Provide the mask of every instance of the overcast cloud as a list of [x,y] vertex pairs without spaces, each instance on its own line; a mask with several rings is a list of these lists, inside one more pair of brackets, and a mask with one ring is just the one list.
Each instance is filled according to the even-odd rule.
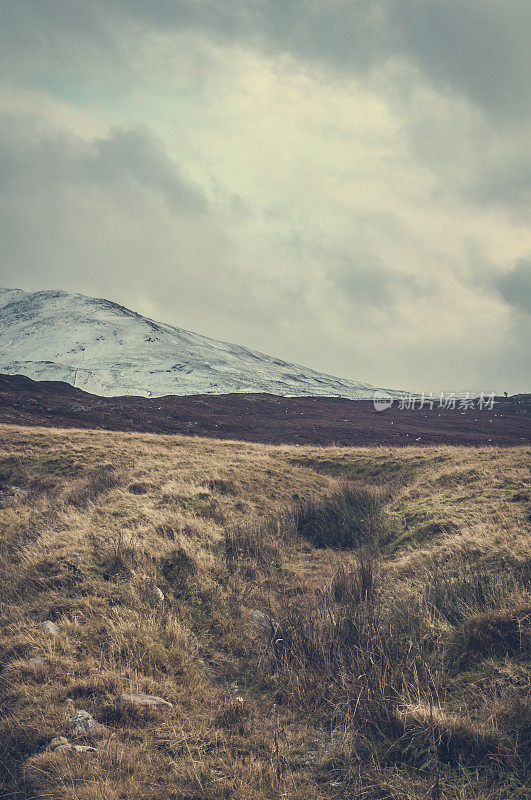
[[248,346],[331,373],[384,386],[421,390],[529,391],[531,211],[531,5],[525,0],[420,0],[154,0],[19,0],[0,4],[0,284],[27,289],[56,288],[104,296],[166,322]]

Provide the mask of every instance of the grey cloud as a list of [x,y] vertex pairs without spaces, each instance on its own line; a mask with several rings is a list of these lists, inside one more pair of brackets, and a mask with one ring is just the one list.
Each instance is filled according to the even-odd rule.
[[[152,0],[149,4],[141,0],[18,0],[1,10],[0,67],[5,79],[48,89],[82,106],[84,93],[103,94],[110,88],[128,90],[137,77],[133,60],[143,36],[151,31],[189,31],[222,38],[227,42],[241,42],[272,53],[285,52],[324,66],[338,77],[347,73],[366,73],[392,59],[405,59],[412,66],[411,70],[392,70],[392,97],[415,156],[424,160],[441,179],[441,191],[459,195],[467,204],[505,207],[520,215],[527,215],[531,189],[531,161],[528,148],[529,126],[521,125],[521,117],[531,113],[531,53],[526,32],[531,29],[531,4],[526,0],[419,0],[363,0],[330,3],[320,0]],[[444,95],[448,87],[466,96],[488,113],[469,123],[462,120],[462,107],[443,118],[431,116],[433,109],[418,108],[418,97],[408,96],[421,80],[416,68]],[[153,152],[147,170],[163,170],[162,160]],[[111,154],[114,143],[103,143],[99,161]],[[131,137],[119,145],[121,152],[136,146]]]
[[512,148],[509,144],[504,153],[498,155],[495,163],[488,163],[488,159],[477,165],[476,172],[466,194],[475,204],[488,205],[495,205],[512,209],[517,212],[527,221],[529,217],[529,210],[531,206],[531,156],[527,138],[523,136],[524,140],[520,147],[517,142]]
[[199,190],[183,179],[176,164],[167,155],[160,141],[145,128],[126,129],[114,128],[107,137],[87,142],[58,130],[52,129],[36,116],[29,114],[21,115],[5,114],[0,116],[0,178],[4,194],[10,188],[28,189],[34,191],[36,187],[85,185],[89,183],[101,186],[119,185],[123,190],[151,191],[164,197],[172,211],[184,213],[197,213],[206,210],[206,202]]
[[[242,40],[273,52],[286,51],[300,58],[320,62],[336,70],[367,70],[392,58],[404,58],[416,64],[439,86],[449,86],[464,93],[490,113],[509,118],[531,113],[531,50],[528,39],[531,22],[531,5],[525,0],[410,0],[364,0],[330,3],[323,0],[204,0],[150,0],[94,0],[90,3],[70,0],[17,0],[3,14],[3,35],[6,52],[24,51],[30,63],[35,58],[53,63],[67,56],[75,66],[79,47],[96,48],[104,61],[127,59],[123,36],[133,36],[132,24],[141,29],[193,29],[231,40]],[[97,68],[97,56],[93,51],[90,69]],[[4,61],[7,71],[12,65]]]
[[412,59],[438,83],[446,83],[468,94],[477,102],[487,108],[511,115],[531,111],[529,30],[531,25],[531,7],[527,0],[466,0],[361,0],[331,4],[325,0],[255,0],[246,2],[227,0],[223,3],[186,0],[170,3],[160,0],[147,4],[138,0],[115,0],[110,6],[119,14],[136,16],[145,23],[160,26],[193,26],[233,37],[251,37],[274,50],[282,49],[307,59],[317,59],[337,67],[367,69],[392,56],[401,56]]
[[377,255],[368,251],[339,256],[330,254],[328,259],[329,267],[336,261],[337,266],[330,269],[330,279],[340,294],[357,312],[383,310],[391,315],[398,296],[404,294],[417,297],[432,293],[435,289],[435,283],[432,278],[428,283],[424,280],[422,275],[411,275],[402,271],[394,270],[380,260]]
[[0,239],[2,246],[0,285],[32,289],[60,289],[107,297],[160,319],[193,330],[281,355],[285,347],[281,338],[272,343],[271,325],[298,313],[306,317],[298,299],[283,290],[267,272],[255,274],[238,265],[234,245],[210,209],[199,189],[182,178],[178,167],[149,129],[114,129],[106,137],[84,140],[57,127],[36,114],[0,114]]
[[531,260],[520,260],[510,272],[505,273],[497,279],[497,287],[506,302],[519,310],[531,315]]
[[196,212],[206,210],[206,201],[202,194],[194,187],[184,181],[175,164],[168,156],[159,140],[146,130],[137,128],[135,129],[114,129],[109,137],[97,140],[83,165],[89,175],[96,176],[100,182],[115,181],[133,186],[139,185],[162,193],[173,211]]
[[162,304],[171,295],[184,307],[211,292],[223,295],[212,265],[225,265],[232,245],[214,218],[200,190],[182,178],[178,167],[166,153],[157,138],[144,129],[112,130],[107,137],[86,141],[53,126],[37,115],[6,115],[0,116],[0,239],[2,243],[1,284],[34,288],[64,288],[117,297],[158,294]]
[[[431,95],[429,101],[419,105],[415,91],[396,84],[393,88],[395,95],[390,97],[396,112],[403,121],[403,131],[414,159],[427,165],[431,173],[440,179],[438,190],[450,195],[458,195],[466,205],[505,209],[527,221],[531,200],[531,152],[529,146],[531,126],[527,124],[500,126],[496,121],[474,112],[468,106],[441,101],[439,95]],[[400,79],[405,83],[406,77],[415,81],[409,74]]]
[[485,109],[503,116],[514,117],[531,112],[531,50],[529,46],[529,32],[531,28],[531,5],[525,0],[435,0],[393,0],[389,23],[400,29],[401,51],[404,55],[410,54],[427,74],[439,85],[447,84],[466,94]]
[[[455,249],[434,238],[433,249],[415,234],[424,217],[386,201],[386,218],[378,221],[375,207],[364,224],[359,213],[333,232],[304,223],[304,208],[291,210],[281,190],[270,202],[287,231],[301,231],[290,252],[276,229],[260,226],[264,209],[230,186],[220,185],[210,209],[200,190],[189,182],[156,136],[144,127],[114,129],[100,138],[81,138],[28,113],[0,119],[0,233],[3,251],[1,283],[29,288],[61,288],[109,297],[164,320],[333,372],[378,383],[430,390],[434,380],[455,388],[455,375],[463,375],[468,387],[486,388],[483,381],[497,370],[509,387],[520,388],[525,359],[521,326],[526,263],[499,279],[496,264],[485,275],[468,274],[459,253],[466,226],[446,227]],[[481,223],[482,203],[496,204],[522,213],[528,200],[526,153],[518,118],[529,112],[529,50],[524,31],[531,7],[520,0],[339,0],[150,0],[18,0],[1,4],[0,65],[3,81],[18,88],[40,89],[105,118],[99,103],[110,103],[131,98],[138,73],[142,91],[163,82],[156,53],[156,36],[142,49],[145,34],[189,31],[192,51],[203,35],[276,55],[285,52],[324,68],[310,75],[331,87],[354,74],[366,76],[364,87],[390,107],[400,131],[397,139],[381,141],[392,172],[394,158],[412,172],[411,205],[426,201],[423,192],[416,193],[415,180],[427,163],[441,207],[441,220],[472,212]],[[454,312],[457,327],[463,330],[460,366],[436,316],[438,297],[450,307],[462,284],[471,298]],[[221,226],[228,221],[218,210],[229,197],[229,214],[250,232],[239,253]],[[433,329],[413,339],[416,312],[434,307]],[[456,270],[454,296],[438,282],[437,265]],[[493,305],[494,323],[477,314],[484,299]],[[315,241],[328,242],[336,236],[341,253],[316,248]],[[347,185],[348,164],[341,163],[333,180]],[[381,84],[390,81],[397,96],[394,108]],[[461,122],[461,110],[474,106],[474,123]],[[419,97],[431,96],[432,107],[413,109]],[[410,100],[397,87],[400,81],[409,82]],[[126,103],[125,109],[145,118],[143,110]],[[427,273],[418,274],[424,253]],[[418,385],[419,375],[427,376],[428,385]],[[331,141],[324,136],[318,145],[327,148]],[[453,306],[440,322],[452,319]],[[439,100],[444,112],[434,117]],[[193,137],[193,118],[186,132]],[[171,37],[161,37],[171,50]]]

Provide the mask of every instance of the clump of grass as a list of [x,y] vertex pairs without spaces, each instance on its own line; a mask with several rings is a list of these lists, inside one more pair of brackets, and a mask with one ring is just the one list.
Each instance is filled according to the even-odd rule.
[[[434,706],[421,702],[408,708],[402,717],[403,735],[394,742],[388,753],[389,761],[395,760],[400,763],[406,761],[420,769],[432,766],[432,761],[434,754],[440,764],[456,767],[460,764],[467,764],[469,768],[476,768],[480,766],[484,769],[506,767],[509,754],[505,749],[503,740],[494,728],[481,727],[465,716],[451,715],[444,712],[438,703]],[[437,748],[434,753],[434,742]]]
[[347,606],[356,606],[363,602],[369,605],[373,606],[376,601],[379,579],[379,565],[377,559],[373,553],[360,551],[355,566],[345,566],[341,562],[331,580],[330,589],[330,594],[335,603]]
[[233,480],[220,478],[213,478],[215,479],[208,480],[205,485],[209,488],[210,491],[223,495],[234,495],[238,494],[238,488]]
[[367,488],[346,486],[342,490],[319,502],[307,503],[301,506],[297,515],[296,525],[298,533],[317,548],[335,548],[345,550],[380,542],[384,536],[384,523],[382,513],[382,497],[375,491]]
[[231,730],[239,736],[245,736],[250,734],[252,726],[255,710],[253,705],[250,701],[240,697],[229,698],[223,702],[216,716],[216,725],[222,728]]
[[268,572],[274,567],[279,568],[282,560],[280,543],[287,534],[290,524],[290,517],[286,515],[277,518],[233,526],[225,530],[224,541],[224,555],[229,572],[242,571],[250,577],[258,570]]
[[485,565],[473,561],[467,564],[461,564],[449,574],[435,568],[426,576],[425,593],[426,600],[439,617],[451,625],[458,625],[475,613],[479,613],[486,609],[500,609],[513,598],[525,591],[529,579],[525,565],[499,564]]
[[128,490],[131,494],[140,495],[147,494],[155,488],[150,484],[144,481],[139,482],[134,482],[128,486]]
[[191,577],[197,574],[198,570],[197,564],[193,557],[183,547],[179,547],[172,550],[161,559],[161,573],[165,580],[171,585],[175,587],[184,582]]
[[[263,643],[257,659],[263,679],[282,695],[291,708],[311,707],[327,723],[350,737],[357,758],[372,764],[376,756],[381,767],[408,764],[425,773],[441,763],[453,768],[466,764],[471,769],[480,769],[486,780],[502,780],[515,770],[522,732],[511,732],[503,717],[522,710],[521,702],[509,697],[494,711],[485,693],[477,694],[478,707],[486,710],[478,716],[460,708],[459,713],[445,712],[441,698],[447,693],[450,676],[484,658],[522,656],[529,645],[529,605],[513,606],[503,611],[485,608],[493,597],[474,593],[475,608],[483,608],[482,614],[469,615],[465,621],[444,631],[431,624],[430,605],[421,586],[413,593],[408,585],[394,580],[377,554],[361,550],[349,564],[340,563],[328,587],[312,604],[296,599],[277,613],[278,631],[263,653]],[[507,604],[518,595],[505,594]]]
[[512,656],[524,656],[530,652],[531,640],[531,604],[524,604],[503,609],[490,609],[472,615],[461,623],[452,635],[448,645],[450,658],[455,667],[462,669],[474,662],[490,656],[502,658]]
[[397,723],[397,706],[404,681],[413,671],[422,648],[413,631],[407,629],[410,620],[396,619],[386,610],[378,587],[380,568],[374,556],[359,556],[356,564],[347,571],[342,567],[336,572],[327,591],[321,594],[313,605],[292,602],[278,617],[278,633],[268,658],[262,660],[266,674],[278,674],[283,694],[291,704],[317,706],[333,723],[340,719],[361,720],[373,730],[395,731]]
[[98,496],[111,490],[120,485],[122,478],[121,474],[112,463],[105,463],[88,470],[88,474],[76,482],[72,488],[67,492],[66,501],[75,507],[84,508],[88,502],[93,502]]
[[102,545],[94,542],[96,548],[98,569],[105,580],[125,579],[131,577],[138,555],[136,550],[132,543],[131,538],[126,535],[121,529],[115,538],[111,546]]

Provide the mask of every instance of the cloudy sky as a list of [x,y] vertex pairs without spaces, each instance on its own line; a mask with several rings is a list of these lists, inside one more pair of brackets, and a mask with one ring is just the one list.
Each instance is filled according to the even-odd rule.
[[531,232],[531,3],[523,0],[143,0],[1,0],[0,15],[0,285],[25,289],[60,288],[113,299],[159,320],[247,346],[331,373],[379,385],[416,390],[529,391]]

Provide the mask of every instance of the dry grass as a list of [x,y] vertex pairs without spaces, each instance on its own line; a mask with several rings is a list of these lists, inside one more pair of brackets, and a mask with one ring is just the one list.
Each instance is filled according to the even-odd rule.
[[[6,798],[201,800],[286,798],[308,800],[522,799],[526,796],[525,754],[529,746],[527,650],[529,646],[529,449],[409,448],[405,450],[279,447],[163,436],[0,427],[0,597],[3,626],[0,641],[0,757]],[[73,708],[89,710],[100,725],[84,741],[97,749],[83,754],[52,751],[47,746],[54,736],[68,735]],[[117,694],[137,692],[158,695],[174,704],[171,711],[151,711],[116,702]],[[44,619],[58,623],[61,633],[53,638],[38,626]]]

